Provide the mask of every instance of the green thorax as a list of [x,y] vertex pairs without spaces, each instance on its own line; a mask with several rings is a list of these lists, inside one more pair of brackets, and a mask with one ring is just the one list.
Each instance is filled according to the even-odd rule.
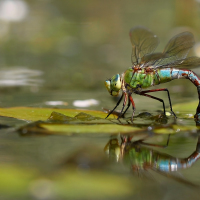
[[172,79],[170,75],[170,70],[163,69],[159,70],[160,69],[154,70],[153,69],[149,70],[145,69],[147,68],[135,70],[136,69],[130,68],[124,72],[124,80],[126,85],[127,83],[129,87],[133,89],[135,89],[139,87],[142,88],[146,88],[166,82],[171,81]]

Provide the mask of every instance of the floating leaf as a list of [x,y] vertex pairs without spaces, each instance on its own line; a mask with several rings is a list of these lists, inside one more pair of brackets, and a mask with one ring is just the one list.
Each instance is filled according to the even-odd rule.
[[[108,115],[104,112],[100,111],[89,110],[73,109],[66,109],[48,108],[44,108],[26,107],[12,107],[10,108],[0,108],[0,116],[11,117],[23,120],[30,121],[46,120],[51,116],[52,112],[55,112],[60,113],[66,115],[70,117],[73,117],[77,115],[82,112],[93,116],[99,118],[97,117],[101,118],[106,119],[104,118]],[[111,118],[115,118],[115,115],[111,115],[110,119]]]
[[[0,112],[1,116],[11,117],[23,120],[30,121],[38,121],[24,126],[19,129],[20,133],[24,134],[31,133],[51,134],[60,133],[70,134],[73,133],[107,133],[111,134],[122,133],[131,133],[140,130],[140,128],[129,126],[124,126],[115,124],[109,120],[104,120],[107,115],[106,113],[99,111],[84,110],[68,109],[62,109],[42,108],[20,107],[15,107],[11,108],[0,108]],[[111,117],[115,117],[113,114]]]
[[[191,131],[196,130],[196,127],[187,127],[181,126],[177,128],[173,127],[167,127],[163,125],[168,123],[168,119],[172,119],[165,116],[161,114],[153,116],[146,113],[135,116],[133,124],[129,124],[125,119],[115,120],[116,115],[111,115],[112,118],[106,119],[107,114],[103,112],[99,111],[69,109],[36,108],[27,107],[15,107],[11,108],[0,108],[0,112],[1,116],[11,117],[22,120],[31,121],[36,121],[33,123],[31,123],[20,128],[19,130],[22,135],[27,135],[31,133],[38,134],[67,134],[65,135],[74,134],[83,134],[87,133],[92,134],[102,133],[113,134],[131,134],[143,131],[147,133],[147,127],[151,126],[155,127],[154,130],[155,133],[159,133],[166,134],[179,132],[176,130]],[[120,124],[120,120],[123,124]]]
[[154,129],[154,133],[159,134],[173,134],[183,131],[189,131],[193,133],[197,132],[198,128],[199,127],[194,126],[190,126],[176,125],[174,124],[172,125],[160,127],[158,127]]
[[140,128],[129,126],[114,124],[96,124],[92,125],[86,124],[60,124],[49,123],[41,122],[37,122],[35,123],[29,124],[20,128],[19,131],[24,135],[31,134],[29,133],[52,134],[67,134],[65,135],[72,134],[81,134],[85,133],[94,134],[100,133],[115,134],[121,133],[122,134],[128,133],[130,134],[136,132],[141,131],[141,128]]
[[106,124],[88,125],[75,125],[57,124],[41,124],[40,127],[44,128],[52,132],[58,132],[77,133],[107,133],[112,134],[121,133],[133,133],[133,132],[141,130],[140,128],[128,126],[124,126],[115,124]]

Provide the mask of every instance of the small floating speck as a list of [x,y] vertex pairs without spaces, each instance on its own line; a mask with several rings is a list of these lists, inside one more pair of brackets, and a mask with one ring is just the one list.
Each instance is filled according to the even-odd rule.
[[48,105],[54,106],[63,105],[68,105],[68,103],[67,102],[59,101],[46,101],[45,104]]
[[171,113],[170,112],[166,112],[166,116],[171,116]]
[[73,102],[73,106],[78,107],[88,107],[96,105],[99,105],[99,101],[94,99],[89,99],[85,100],[76,100]]
[[194,114],[185,114],[189,117],[187,118],[193,118],[194,116]]

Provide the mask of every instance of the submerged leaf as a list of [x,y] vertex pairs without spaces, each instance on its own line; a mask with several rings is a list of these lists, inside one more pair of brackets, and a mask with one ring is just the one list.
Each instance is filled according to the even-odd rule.
[[50,116],[47,120],[48,122],[52,122],[57,123],[55,122],[62,123],[69,123],[69,122],[74,120],[74,117],[70,117],[65,115],[58,112],[53,111]]
[[103,119],[99,117],[96,117],[86,113],[82,112],[78,114],[74,117],[70,117],[60,113],[53,111],[51,114],[51,115],[47,120],[46,122],[50,123],[63,124],[98,124],[111,124],[113,123],[109,120]]
[[73,118],[84,121],[89,121],[98,119],[102,119],[101,118],[92,116],[92,115],[82,112],[78,114]]

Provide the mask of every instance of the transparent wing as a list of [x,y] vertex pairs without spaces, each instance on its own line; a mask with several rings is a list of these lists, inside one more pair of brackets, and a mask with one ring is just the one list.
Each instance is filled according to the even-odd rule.
[[155,62],[156,62],[161,59],[163,59],[165,55],[162,53],[150,53],[152,54],[148,54],[142,57],[141,62],[140,64],[142,68],[146,67],[147,66],[154,66]]
[[135,27],[130,30],[130,38],[132,45],[132,61],[133,65],[139,64],[141,60],[142,57],[153,52],[157,46],[159,42],[158,37],[144,27]]
[[[189,32],[184,32],[175,36],[170,40],[166,46],[162,56],[156,60],[153,64],[153,65],[155,68],[166,67],[166,66],[171,67],[171,65],[177,65],[182,63],[185,58],[186,58],[188,53],[193,46],[195,42],[194,43],[194,38],[192,34]],[[190,61],[188,60],[188,62],[194,62],[190,60]]]
[[194,39],[193,34],[189,32],[183,32],[173,37],[168,43],[165,48],[164,53],[167,55],[171,56],[175,56],[177,59],[186,58],[187,55],[189,51],[193,46],[195,42]]
[[199,67],[200,65],[200,58],[198,57],[192,56],[194,57],[189,57],[182,60],[183,61],[177,60],[177,64],[175,61],[174,63],[170,65],[170,67],[179,68],[187,69]]

